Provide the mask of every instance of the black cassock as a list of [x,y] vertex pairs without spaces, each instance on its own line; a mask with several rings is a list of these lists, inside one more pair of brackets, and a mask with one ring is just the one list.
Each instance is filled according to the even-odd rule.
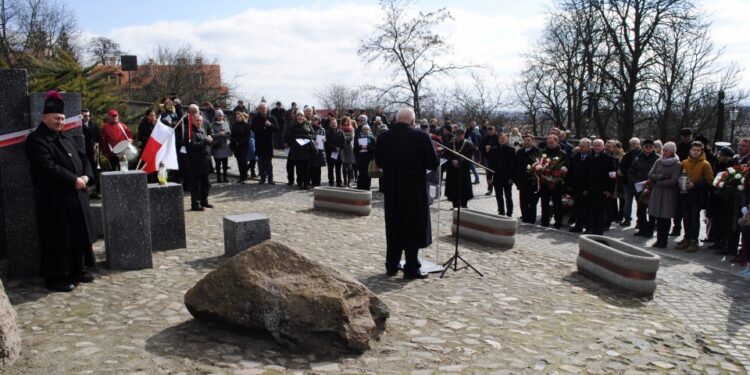
[[[448,151],[444,151],[443,156],[446,160],[446,171],[445,194],[448,199],[453,202],[453,206],[456,207],[460,204],[464,203],[473,198],[473,192],[470,167],[471,163]],[[458,143],[452,141],[446,146],[451,149],[470,159],[474,152],[475,146],[470,142],[465,139]],[[459,167],[453,166],[453,160],[459,160]],[[459,197],[459,180],[460,178],[461,192]]]
[[385,222],[388,251],[386,265],[387,269],[395,269],[401,256],[401,250],[407,250],[407,264],[409,261],[409,251],[414,251],[413,255],[416,260],[416,250],[429,246],[432,241],[426,170],[435,170],[438,166],[438,160],[431,143],[429,135],[401,123],[396,123],[386,132],[381,133],[377,139],[376,163],[384,170],[381,182],[384,195]]
[[41,123],[36,130],[29,135],[26,141],[26,151],[30,164],[36,204],[38,225],[42,255],[41,265],[42,276],[48,279],[79,276],[83,271],[83,257],[97,237],[90,215],[88,194],[84,191],[74,189],[78,177],[85,175],[89,177],[89,184],[93,183],[93,172],[88,160],[84,153],[75,146],[75,142],[67,134],[54,132]]

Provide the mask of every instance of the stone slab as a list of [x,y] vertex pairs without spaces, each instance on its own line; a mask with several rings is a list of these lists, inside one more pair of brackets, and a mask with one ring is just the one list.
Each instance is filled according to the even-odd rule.
[[186,242],[185,215],[184,211],[183,188],[181,184],[169,183],[166,185],[152,184],[148,184],[149,204],[151,223],[151,239],[153,251],[178,249],[187,247]]
[[225,256],[232,256],[271,238],[269,219],[264,215],[256,213],[249,213],[238,215],[223,217]]
[[105,241],[106,260],[109,268],[121,270],[135,270],[153,267],[149,199],[146,175],[144,171],[119,171],[101,173],[101,187]]

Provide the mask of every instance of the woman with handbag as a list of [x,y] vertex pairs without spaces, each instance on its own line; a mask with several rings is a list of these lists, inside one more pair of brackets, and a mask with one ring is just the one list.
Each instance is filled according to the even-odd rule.
[[360,190],[370,190],[371,184],[371,178],[368,172],[370,162],[374,159],[375,145],[375,138],[370,132],[370,128],[367,124],[361,127],[361,131],[354,145],[354,150],[356,157],[356,161],[359,178],[358,177],[356,188]]

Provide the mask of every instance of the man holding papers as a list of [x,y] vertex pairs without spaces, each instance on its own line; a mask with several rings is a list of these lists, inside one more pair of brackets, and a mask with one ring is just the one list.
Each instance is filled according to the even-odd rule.
[[305,117],[303,111],[298,111],[295,116],[295,120],[287,131],[285,141],[290,148],[288,159],[294,166],[296,170],[297,180],[297,184],[300,190],[308,189],[310,186],[308,171],[310,162],[316,154],[315,143],[315,136],[312,127]]

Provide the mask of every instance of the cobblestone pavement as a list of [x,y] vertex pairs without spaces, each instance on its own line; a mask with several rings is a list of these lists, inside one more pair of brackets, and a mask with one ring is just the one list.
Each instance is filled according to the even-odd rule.
[[[215,184],[210,200],[217,208],[203,212],[187,212],[188,248],[154,253],[154,269],[116,273],[102,268],[95,283],[83,285],[71,294],[47,294],[38,281],[6,282],[6,290],[17,311],[23,338],[23,354],[17,363],[0,371],[12,374],[88,373],[207,373],[250,374],[287,372],[344,373],[630,373],[745,373],[749,362],[746,299],[747,279],[725,271],[730,266],[667,249],[658,277],[658,289],[653,299],[643,299],[615,291],[575,273],[576,235],[532,225],[520,225],[515,248],[505,251],[462,241],[458,244],[463,256],[486,275],[483,279],[467,270],[447,273],[446,277],[408,282],[384,276],[384,235],[382,196],[374,192],[374,212],[366,218],[312,210],[312,193],[282,186],[251,185]],[[244,336],[218,326],[194,321],[184,307],[183,293],[223,260],[222,216],[257,211],[270,217],[273,237],[318,260],[353,275],[385,299],[392,313],[386,334],[367,353],[326,358],[289,352],[264,336]],[[438,236],[439,260],[444,261],[453,249],[449,234],[450,210],[441,210]],[[494,212],[494,197],[480,197],[469,202],[471,208]],[[284,160],[274,160],[277,182],[285,182]],[[609,235],[633,242],[630,234],[615,228]],[[101,241],[94,246],[99,258],[104,259]],[[424,251],[427,258],[434,257],[435,248]],[[478,185],[474,192],[480,196],[486,187]]]

